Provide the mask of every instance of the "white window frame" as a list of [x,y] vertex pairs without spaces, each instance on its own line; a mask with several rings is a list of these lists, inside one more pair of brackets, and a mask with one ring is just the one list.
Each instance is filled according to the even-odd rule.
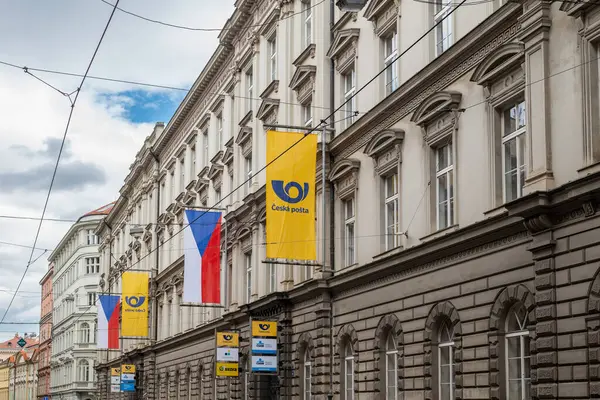
[[276,268],[275,264],[271,263],[267,263],[268,284],[268,293],[274,293],[277,289],[277,279]]
[[[526,355],[524,351],[525,347],[525,341],[529,339],[530,334],[526,326],[528,318],[528,314],[526,314],[524,320],[520,321],[517,314],[515,312],[513,307],[509,312],[509,316],[505,319],[507,324],[511,313],[515,313],[519,326],[519,330],[505,333],[504,353],[506,377],[505,376],[506,392],[506,400],[527,400],[526,393],[527,395],[527,387],[531,381],[531,376],[527,379],[525,375],[526,369],[525,362],[526,358],[531,360],[531,355],[530,353]],[[519,344],[520,353],[517,358],[520,360],[521,375],[519,379],[521,386],[521,397],[516,399],[510,398],[510,381],[516,379],[510,379],[510,360],[508,351],[509,347],[509,338],[518,338],[520,343]]]
[[191,146],[190,149],[190,156],[191,160],[190,171],[190,176],[193,178],[196,174],[196,161],[197,163],[196,156],[197,158],[196,150],[196,146]]
[[312,7],[311,0],[303,1],[302,4],[303,26],[304,30],[303,35],[304,48],[308,47],[312,42]]
[[[342,201],[344,224],[344,240],[345,262],[346,267],[350,266],[356,263],[356,205],[354,196]],[[348,204],[351,204],[351,216],[348,212]],[[350,230],[352,233],[350,236]]]
[[269,69],[270,81],[273,81],[277,79],[277,36],[273,35],[267,42],[269,62]]
[[[383,196],[384,194],[384,215],[385,239],[385,247],[386,251],[393,249],[399,246],[399,176],[397,172],[383,177],[384,189]],[[394,181],[395,187],[395,192],[388,196],[388,187],[391,177]],[[394,210],[393,221],[389,221],[388,208],[389,205],[393,205]]]
[[[392,350],[388,346],[390,338],[388,337],[386,340],[385,365],[385,381],[386,385],[385,400],[397,400],[398,396],[398,382],[397,378],[398,374],[398,353],[397,344]],[[394,379],[393,384],[389,381],[390,371],[394,372],[393,373]],[[390,398],[389,394],[390,388],[393,388],[394,396]],[[393,364],[390,369],[389,359],[392,358],[393,360]],[[392,335],[393,333],[389,331],[388,335]]]
[[222,198],[221,197],[221,189],[219,188],[217,189],[215,189],[215,205],[219,203],[220,202]]
[[249,194],[252,184],[253,173],[252,169],[252,154],[250,154],[244,158],[244,164],[245,174],[247,182],[244,186],[245,191],[245,195]]
[[[503,200],[505,203],[519,198],[523,196],[524,179],[521,178],[521,168],[524,176],[526,172],[526,149],[521,149],[521,141],[518,139],[526,139],[526,136],[520,137],[527,133],[527,115],[525,114],[525,124],[514,131],[505,136],[506,126],[505,113],[510,113],[512,109],[518,109],[519,105],[523,104],[525,113],[526,113],[526,107],[524,99],[523,101],[512,102],[510,107],[503,109],[501,116],[501,145],[502,171],[501,176],[502,182]],[[517,145],[515,146],[517,157],[517,193],[515,198],[508,199],[507,194],[506,175],[514,170],[506,171],[506,144],[512,141],[513,139]],[[520,160],[520,154],[522,153],[524,160]],[[525,142],[523,146],[527,146]]]
[[179,161],[180,165],[180,192],[184,190],[185,186],[185,178],[186,176],[185,171],[186,173],[185,166],[185,160],[182,156],[182,159]]
[[217,139],[218,141],[217,146],[217,150],[220,150],[223,146],[223,117],[221,113],[217,115],[217,123],[216,121],[217,127]]
[[87,232],[87,244],[90,245],[95,245],[99,243],[99,241],[97,235],[95,235],[94,230],[95,229],[88,229]]
[[452,9],[453,7],[453,0],[437,0],[434,5],[435,9],[434,14],[434,24],[443,19],[443,21],[435,27],[434,33],[435,53],[436,57],[440,55],[451,47],[453,43],[453,34],[452,15],[445,18]]
[[303,104],[301,109],[302,115],[302,121],[305,127],[311,127],[313,122],[312,107],[312,102],[308,102],[304,104]]
[[85,258],[86,266],[86,273],[89,274],[95,274],[99,273],[100,263],[100,258],[98,257],[87,257]]
[[354,115],[356,111],[356,96],[354,96],[356,89],[356,73],[355,66],[352,66],[346,73],[342,75],[343,86],[344,100],[345,104],[344,105],[343,126],[345,129],[351,126],[354,121]]
[[209,141],[208,130],[206,129],[202,132],[203,138],[203,160],[204,166],[207,166],[209,162]]
[[245,74],[246,92],[247,99],[246,97],[246,113],[252,111],[254,87],[253,80],[253,67],[251,66],[246,70]]
[[354,400],[355,395],[354,384],[354,355],[350,345],[350,343],[346,343],[344,361],[344,400]]
[[311,380],[312,374],[311,367],[311,363],[309,353],[307,348],[304,352],[303,375],[304,373],[303,380],[303,400],[311,400],[312,396],[311,389]]
[[396,61],[395,63],[398,53],[398,35],[396,30],[395,30],[383,39],[384,45],[384,65],[386,69],[385,76],[385,94],[388,95],[395,91],[399,87],[398,74],[398,67]]
[[[438,396],[439,400],[454,400],[454,388],[455,384],[454,380],[455,366],[453,356],[454,358],[454,349],[455,343],[453,339],[453,333],[450,325],[445,322],[440,326],[440,330],[438,333],[439,342],[437,346],[437,356]],[[448,358],[449,364],[444,366],[449,367],[449,383],[442,383],[442,351],[448,351]],[[442,385],[450,385],[449,398],[442,398]],[[448,331],[449,340],[444,342],[441,341],[442,329],[447,329]]]
[[252,254],[251,252],[249,253],[245,253],[244,255],[244,259],[246,270],[246,302],[248,305],[251,301],[252,295]]
[[90,380],[90,368],[89,361],[86,359],[82,359],[78,362],[79,368],[79,378],[81,382],[89,382]]
[[80,336],[81,343],[91,343],[91,329],[90,325],[86,322],[85,322],[81,324],[81,338]]
[[[437,230],[445,229],[453,225],[454,225],[454,210],[455,182],[456,178],[454,171],[454,164],[453,143],[449,142],[441,146],[435,148],[435,159],[436,171],[435,175],[436,179],[436,224]],[[444,202],[448,203],[446,219],[447,223],[445,227],[441,225],[440,212],[440,181],[442,177],[446,177],[446,193],[448,193],[448,197]],[[439,151],[447,151],[448,165],[440,170],[439,163]],[[448,179],[451,175],[452,179]],[[453,191],[449,191],[451,187]]]

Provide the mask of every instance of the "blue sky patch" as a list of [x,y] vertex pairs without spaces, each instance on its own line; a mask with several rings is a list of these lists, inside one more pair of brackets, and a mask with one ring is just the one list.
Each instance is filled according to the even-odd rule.
[[180,91],[159,92],[155,91],[137,90],[129,90],[113,93],[104,93],[99,95],[100,102],[105,103],[106,107],[110,109],[116,109],[121,113],[123,117],[133,123],[143,123],[168,122],[182,100],[185,96],[186,92]]

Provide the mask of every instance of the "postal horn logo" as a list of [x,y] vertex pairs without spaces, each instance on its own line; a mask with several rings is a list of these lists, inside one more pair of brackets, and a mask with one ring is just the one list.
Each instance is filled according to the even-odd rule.
[[223,336],[224,340],[228,341],[232,340],[233,336],[229,334],[223,334]]
[[258,324],[259,328],[263,331],[265,331],[269,330],[270,326],[270,324],[262,323],[263,324]]
[[284,185],[284,181],[280,180],[273,180],[271,183],[273,190],[278,197],[282,200],[288,203],[293,204],[298,203],[306,198],[309,192],[309,184],[304,182],[303,187],[299,182],[291,181]]
[[145,296],[126,296],[126,302],[130,307],[134,308],[138,308],[144,304],[145,300]]

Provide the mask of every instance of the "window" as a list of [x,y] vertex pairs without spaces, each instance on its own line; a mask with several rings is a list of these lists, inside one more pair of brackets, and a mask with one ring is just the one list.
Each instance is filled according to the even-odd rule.
[[86,261],[86,273],[88,274],[92,274],[99,273],[100,262],[99,257],[89,257],[85,259]]
[[175,196],[174,197],[175,177],[175,173],[174,171],[170,171],[170,194],[170,200],[173,200]]
[[251,66],[246,72],[245,76],[246,86],[246,112],[248,112],[252,110],[253,93],[253,70]]
[[94,306],[96,303],[96,293],[88,293],[88,305],[90,306]]
[[505,349],[505,359],[507,394],[507,400],[519,400],[530,399],[530,362],[529,339],[529,332],[527,328],[528,314],[522,303],[517,303],[508,313],[506,320]]
[[87,244],[90,245],[95,245],[99,243],[98,237],[95,234],[93,229],[88,229],[87,232]]
[[503,191],[504,201],[507,202],[517,199],[523,195],[523,189],[525,178],[525,154],[526,110],[524,101],[512,104],[509,108],[504,111],[502,121],[502,160],[503,182]]
[[344,393],[345,395],[344,400],[354,400],[354,356],[353,351],[349,342],[347,342],[344,348]]
[[268,284],[268,293],[272,293],[276,291],[277,289],[277,285],[276,268],[275,264],[271,263],[267,263]]
[[252,290],[252,253],[246,253],[244,257],[245,257],[246,277],[246,286],[247,290],[246,297],[246,302],[249,303],[251,302]]
[[452,16],[447,14],[452,10],[452,0],[437,0],[435,4],[434,25],[441,21],[436,27],[435,30],[436,56],[440,55],[452,45]]
[[79,380],[85,382],[90,381],[90,368],[89,363],[86,359],[79,361]]
[[304,352],[303,356],[303,386],[304,384],[303,391],[303,400],[311,400],[311,364],[309,351],[307,346]]
[[313,103],[309,102],[307,103],[302,105],[302,121],[304,125],[309,127],[312,126],[313,119],[312,114],[312,104]]
[[82,323],[81,326],[81,333],[80,342],[83,343],[90,343],[91,341],[91,332],[90,327],[88,323]]
[[215,189],[215,204],[218,204],[221,200],[221,189],[219,188],[220,189]]
[[447,144],[439,147],[435,150],[436,158],[436,199],[437,209],[436,213],[437,225],[437,230],[444,229],[454,224],[453,218],[454,202],[453,161],[453,154],[452,143]]
[[398,184],[398,174],[395,173],[384,178],[385,208],[384,215],[385,221],[384,221],[386,232],[386,250],[391,250],[399,245],[399,207]]
[[217,127],[217,139],[218,141],[217,146],[217,150],[220,150],[223,146],[224,145],[223,140],[223,118],[221,113],[217,117],[216,121]]
[[208,131],[206,130],[202,133],[203,139],[203,162],[204,166],[208,165],[209,159],[209,142]]
[[454,400],[454,376],[453,353],[453,348],[454,344],[453,339],[453,332],[452,328],[447,321],[443,321],[439,329],[438,346],[437,350],[438,352],[438,390],[440,400]]
[[247,182],[244,186],[245,188],[244,194],[247,195],[250,191],[252,184],[252,178],[253,174],[252,169],[252,155],[248,155],[245,159],[245,174]]
[[385,377],[386,383],[386,400],[397,400],[398,396],[398,352],[393,330],[390,330],[387,335],[385,351],[385,369],[386,373]]
[[192,395],[191,393],[192,389],[191,374],[191,369],[188,368],[187,371],[186,375],[187,379],[187,399],[190,400],[192,399]]
[[267,44],[268,48],[269,66],[270,80],[273,81],[277,79],[277,43],[276,36],[274,36],[268,40]]
[[180,161],[180,175],[179,190],[180,192],[184,190],[185,186],[185,160],[182,156],[182,158]]
[[355,208],[354,199],[349,199],[343,202],[344,222],[345,260],[345,265],[348,266],[355,264]]
[[390,94],[397,89],[399,84],[398,79],[398,71],[397,64],[394,62],[397,56],[397,33],[394,31],[393,33],[384,39],[384,62],[386,70],[385,75],[385,91],[386,95]]
[[303,43],[305,48],[309,46],[312,42],[312,8],[310,0],[302,1],[302,13],[304,21],[303,32]]
[[193,178],[196,174],[196,147],[194,146],[193,145],[190,149],[191,166],[189,167],[191,168],[190,173],[190,177]]
[[353,66],[352,69],[343,75],[344,101],[344,109],[343,124],[344,128],[348,128],[352,124],[354,120],[354,116],[356,109],[356,99],[354,96],[356,89],[356,74]]

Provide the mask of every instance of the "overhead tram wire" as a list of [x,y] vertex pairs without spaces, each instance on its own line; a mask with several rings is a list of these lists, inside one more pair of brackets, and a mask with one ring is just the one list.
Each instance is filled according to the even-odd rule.
[[[279,159],[288,152],[309,135],[318,130],[325,121],[334,117],[336,113],[340,111],[344,106],[386,71],[387,67],[381,70],[360,88],[350,96],[339,106],[316,126],[312,128],[302,136],[303,137],[282,152],[256,172],[255,176],[265,170],[269,166]],[[194,223],[204,215],[211,211],[234,193],[245,186],[252,178],[248,178],[236,187],[212,206],[208,207],[204,212],[168,238],[164,242],[160,243],[149,252],[128,267],[121,271],[120,276],[138,264],[167,243],[184,230],[188,226]],[[451,16],[463,4],[468,0],[462,0],[458,5],[454,7],[407,48],[392,60],[389,64],[393,64],[418,44],[425,38],[439,25],[447,18]],[[89,306],[81,315],[88,311],[95,304]],[[101,294],[109,293],[106,291],[98,293]],[[78,317],[74,322],[80,318]]]
[[[173,24],[162,21],[149,18],[123,9],[118,7],[106,0],[99,0],[106,4],[113,7],[122,12],[129,15],[145,21],[161,25],[173,28],[191,31],[208,32],[218,32],[227,31],[234,28],[208,28],[192,27],[181,25]],[[250,25],[246,28],[259,28],[268,25],[270,22],[267,23]],[[278,19],[278,21],[281,21],[302,13],[303,11],[299,12],[293,13],[288,16]],[[322,0],[312,5],[308,8],[313,8],[319,5],[326,0]]]
[[40,220],[37,229],[27,265],[14,294],[5,311],[0,321],[0,325],[4,321],[12,305],[30,267],[40,233],[43,222],[56,176],[60,160],[64,147],[71,122],[75,107],[83,86],[104,38],[115,13],[118,4],[120,0],[116,0],[115,6],[112,11],[88,65],[84,75],[78,87],[71,105],[61,144],[48,191],[43,208]]

